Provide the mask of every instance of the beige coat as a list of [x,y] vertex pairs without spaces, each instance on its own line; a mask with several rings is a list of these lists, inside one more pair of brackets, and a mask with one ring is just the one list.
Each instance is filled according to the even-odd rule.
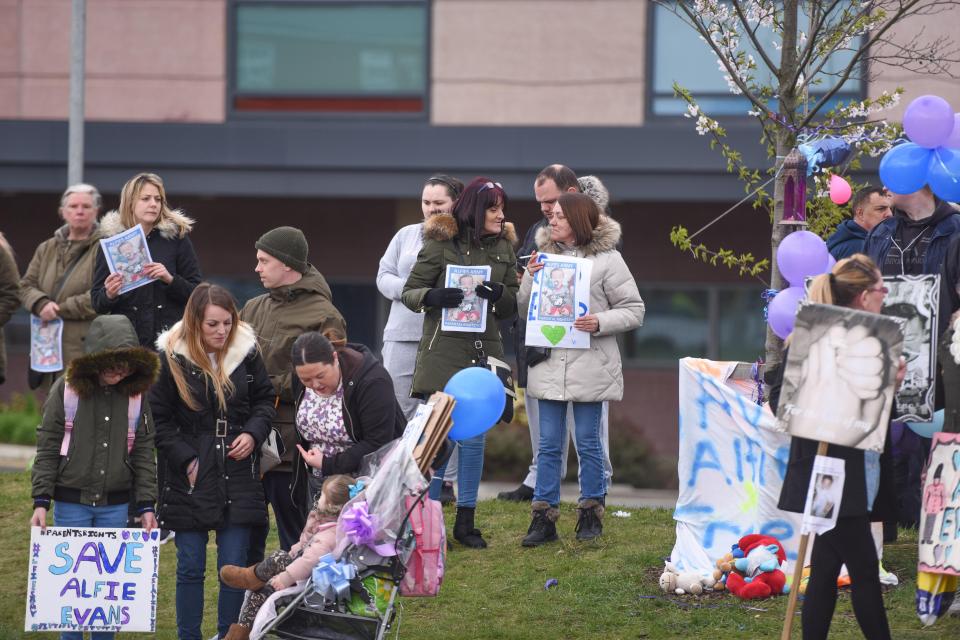
[[[591,335],[590,349],[552,349],[549,358],[529,369],[527,394],[535,398],[552,400],[590,402],[622,399],[624,389],[621,358],[616,335],[641,326],[645,311],[636,283],[621,255],[615,248],[621,234],[619,222],[602,215],[592,240],[582,247],[567,248],[550,241],[550,227],[541,228],[536,235],[537,251],[591,259],[592,265],[589,313],[598,316],[600,329]],[[528,307],[533,279],[525,271],[517,299],[519,307],[522,311]]]
[[[65,367],[84,354],[83,340],[96,313],[93,308],[90,293],[93,282],[93,272],[99,245],[100,232],[96,227],[88,239],[80,241],[68,241],[69,228],[65,225],[54,233],[53,237],[43,242],[38,246],[20,283],[21,290],[20,299],[23,306],[29,313],[37,314],[51,300],[60,306],[59,316],[64,320],[62,339],[64,362]],[[79,260],[57,294],[53,295],[58,282],[75,260]]]

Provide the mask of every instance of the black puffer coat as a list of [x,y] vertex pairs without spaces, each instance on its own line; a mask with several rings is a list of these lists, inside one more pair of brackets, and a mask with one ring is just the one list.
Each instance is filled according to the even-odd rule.
[[[112,300],[106,296],[105,281],[110,274],[109,267],[101,249],[97,254],[91,299],[95,311],[99,314],[122,314],[129,318],[139,338],[141,346],[153,349],[158,335],[171,327],[182,318],[187,300],[202,278],[197,257],[188,235],[194,221],[174,210],[169,217],[162,220],[147,236],[147,243],[153,261],[164,265],[174,279],[169,285],[159,281],[143,286],[123,294]],[[124,231],[119,212],[114,211],[105,215],[100,224],[101,237],[106,238]]]
[[[158,512],[159,522],[165,529],[192,531],[217,529],[227,525],[253,526],[267,524],[267,515],[259,465],[259,447],[268,435],[271,421],[274,417],[274,390],[256,346],[256,339],[250,326],[240,322],[236,335],[221,364],[229,373],[235,390],[227,399],[226,428],[221,424],[218,436],[218,418],[222,418],[212,386],[207,390],[204,373],[187,358],[184,343],[169,344],[169,332],[161,335],[156,344],[162,354],[168,351],[180,360],[195,398],[201,401],[201,410],[193,411],[181,400],[165,356],[161,355],[162,367],[159,379],[149,393],[156,426],[156,442],[161,458],[167,463]],[[228,447],[241,433],[249,433],[255,441],[255,452],[242,461],[227,457]],[[186,472],[188,465],[195,457],[200,459],[195,487],[191,492]]]

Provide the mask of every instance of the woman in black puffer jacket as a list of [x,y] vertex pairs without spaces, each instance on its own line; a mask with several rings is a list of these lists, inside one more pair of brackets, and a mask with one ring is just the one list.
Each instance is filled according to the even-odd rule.
[[[259,467],[259,447],[267,436],[274,416],[274,391],[256,344],[256,336],[248,324],[240,322],[233,297],[222,287],[203,283],[196,288],[188,301],[183,320],[159,337],[156,343],[162,354],[162,370],[149,396],[157,428],[156,445],[167,466],[158,515],[162,527],[176,531],[177,559],[177,587],[176,600],[178,635],[181,640],[201,638],[207,539],[211,529],[216,531],[218,566],[246,564],[250,527],[265,525],[267,517]],[[222,638],[239,613],[245,593],[221,583],[218,605],[218,631]]]

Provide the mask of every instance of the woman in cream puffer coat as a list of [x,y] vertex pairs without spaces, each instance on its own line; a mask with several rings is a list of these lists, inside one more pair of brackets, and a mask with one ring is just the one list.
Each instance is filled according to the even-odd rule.
[[[529,369],[527,394],[538,399],[540,407],[540,448],[538,454],[538,480],[532,505],[533,519],[522,545],[535,546],[557,539],[555,523],[559,514],[561,446],[565,434],[567,403],[572,400],[576,426],[575,433],[581,470],[579,516],[576,528],[578,540],[591,540],[601,534],[604,497],[606,492],[600,433],[602,402],[622,399],[624,388],[621,359],[615,334],[632,330],[642,324],[645,309],[634,279],[616,246],[621,236],[620,225],[610,217],[602,215],[593,200],[583,194],[569,193],[561,196],[547,217],[549,224],[538,231],[536,238],[538,251],[552,255],[585,258],[592,262],[589,310],[575,321],[574,328],[590,333],[590,347],[586,349],[552,348],[548,359]],[[526,309],[530,299],[534,275],[544,267],[535,253],[526,268],[518,295],[518,308]]]

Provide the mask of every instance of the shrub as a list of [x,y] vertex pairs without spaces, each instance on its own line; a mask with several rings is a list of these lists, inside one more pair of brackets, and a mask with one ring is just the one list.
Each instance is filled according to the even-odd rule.
[[36,445],[36,431],[41,420],[41,416],[35,399],[32,395],[14,394],[8,403],[0,403],[0,443],[31,445]]

